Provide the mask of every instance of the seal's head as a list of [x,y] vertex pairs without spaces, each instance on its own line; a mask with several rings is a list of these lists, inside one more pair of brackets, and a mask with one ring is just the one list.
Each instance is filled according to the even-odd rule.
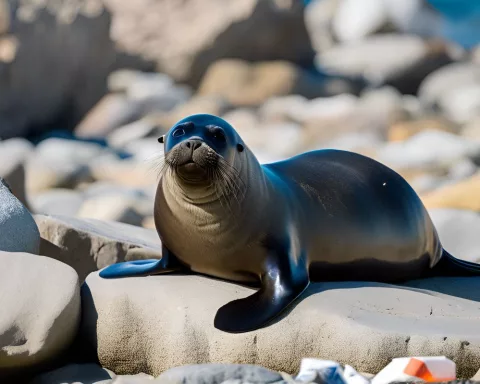
[[216,116],[207,114],[197,114],[186,117],[178,122],[163,136],[158,139],[164,146],[166,168],[170,170],[179,183],[190,185],[201,185],[205,186],[222,184],[227,189],[239,183],[235,181],[239,177],[242,167],[241,156],[245,149],[245,145],[233,127],[226,121]]

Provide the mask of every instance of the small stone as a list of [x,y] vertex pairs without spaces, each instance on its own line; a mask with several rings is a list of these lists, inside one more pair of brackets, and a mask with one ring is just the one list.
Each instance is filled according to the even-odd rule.
[[133,141],[144,138],[148,136],[154,132],[157,127],[153,119],[147,117],[125,125],[120,127],[116,129],[108,135],[107,140],[108,144],[112,147],[117,148],[123,148],[127,145]]
[[298,95],[289,95],[285,96],[273,97],[265,101],[258,111],[259,115],[263,121],[271,122],[302,121],[298,116],[302,111],[306,109],[309,102],[304,96]]
[[[269,154],[275,158],[281,160],[294,155],[302,151],[304,141],[301,128],[298,124],[292,123],[272,123],[262,125],[261,130],[254,131],[250,130],[248,134],[245,130],[242,133],[242,138],[251,150],[255,153],[260,152],[264,152]],[[270,138],[265,141],[265,137]]]
[[[137,200],[118,193],[113,193],[87,199],[83,202],[76,215],[77,217],[82,218],[94,219],[106,221],[114,221],[139,226],[141,225],[144,218],[136,207],[140,204]],[[153,212],[153,201],[150,208]]]
[[113,156],[109,150],[102,147],[98,144],[58,138],[48,138],[38,144],[35,150],[26,165],[26,183],[27,193],[37,193],[52,188],[73,188],[82,182],[91,181],[91,176],[88,164],[106,154]]
[[83,138],[102,138],[117,128],[134,121],[141,116],[142,110],[141,101],[136,100],[132,100],[127,96],[123,94],[107,94],[92,108],[75,129],[76,136]]
[[82,282],[89,273],[114,263],[143,258],[141,252],[131,253],[137,249],[149,251],[149,257],[156,258],[161,258],[161,242],[156,231],[117,222],[107,222],[91,219],[82,219],[64,216],[42,215],[34,215],[42,238],[40,249],[40,254],[59,260],[73,267],[77,272]]
[[335,40],[332,31],[331,25],[332,19],[341,0],[322,0],[320,1],[312,1],[308,3],[305,12],[305,23],[312,45],[316,52],[321,52],[324,50],[329,48],[335,44]]
[[228,103],[226,99],[221,96],[215,95],[195,95],[188,101],[175,107],[173,110],[168,113],[158,117],[158,121],[164,127],[164,131],[168,131],[175,123],[187,116],[200,113],[211,114],[218,116],[220,116],[228,111],[231,107],[230,103]]
[[454,256],[471,262],[480,263],[480,239],[478,235],[478,229],[480,226],[480,213],[469,210],[450,208],[445,208],[429,208],[429,214],[437,230],[441,243],[445,249]]
[[364,0],[361,2],[354,0],[342,0],[339,5],[331,22],[333,31],[340,42],[345,42],[359,40],[381,29],[388,22],[388,14],[383,0]]
[[[155,166],[158,165],[161,155],[157,156],[151,155],[151,161],[138,161],[134,159],[126,159],[122,160],[110,159],[99,159],[89,164],[89,170],[94,180],[113,182],[120,185],[138,187],[149,186],[155,184],[158,180],[156,179]],[[159,145],[157,141],[157,146]]]
[[388,166],[395,168],[420,168],[424,169],[450,167],[457,162],[470,158],[475,158],[480,155],[480,143],[473,142],[456,135],[446,132],[440,131],[428,130],[419,132],[405,141],[388,143],[377,152],[377,158]]
[[427,106],[432,107],[438,106],[441,99],[455,90],[466,86],[470,86],[475,84],[479,84],[480,80],[480,68],[479,64],[464,62],[450,64],[438,69],[427,76],[422,82],[418,91],[418,96],[422,103]]
[[422,196],[422,199],[426,207],[430,209],[435,208],[450,208],[471,210],[480,212],[480,173],[477,172],[476,174],[466,179],[461,180],[457,182],[446,185]]
[[78,212],[84,201],[83,194],[75,190],[58,188],[54,188],[31,196],[31,203],[32,209],[35,213],[44,214],[75,216]]
[[0,251],[0,291],[9,293],[0,296],[0,306],[2,310],[2,315],[0,319],[0,369],[2,373],[7,372],[14,373],[29,367],[52,362],[62,354],[70,345],[76,335],[80,321],[80,294],[78,277],[74,270],[65,264],[49,258],[20,252],[11,253]]
[[0,251],[15,252],[25,252],[35,254],[39,254],[40,238],[39,230],[30,212],[17,200],[4,180],[0,178]]
[[460,124],[463,123],[467,123],[477,116],[480,116],[480,77],[476,84],[472,84],[456,87],[440,97],[438,104],[447,117]]
[[388,131],[388,141],[403,141],[415,135],[420,132],[427,130],[433,130],[447,132],[457,134],[459,129],[454,125],[445,119],[433,117],[409,121],[400,121],[392,124]]
[[[223,97],[234,106],[256,106],[260,105],[271,97],[292,94],[296,94],[311,98],[339,94],[350,90],[349,83],[338,79],[321,79],[313,76],[291,63],[283,61],[275,61],[255,63],[250,63],[235,59],[222,59],[211,65],[203,78],[198,90],[199,95],[215,95]],[[336,90],[337,82],[339,86]]]

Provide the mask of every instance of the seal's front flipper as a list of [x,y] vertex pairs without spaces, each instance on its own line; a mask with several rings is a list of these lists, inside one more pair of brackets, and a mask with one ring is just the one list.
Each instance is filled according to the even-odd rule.
[[100,271],[99,276],[103,278],[109,278],[132,277],[144,276],[167,273],[179,270],[182,268],[181,264],[178,260],[166,247],[162,246],[162,259],[146,259],[123,262],[110,265]]
[[261,288],[254,294],[243,299],[235,300],[230,302],[219,309],[214,320],[214,326],[218,329],[232,333],[237,333],[251,331],[263,327],[279,315],[296,299],[302,294],[309,284],[307,269],[302,260],[298,265],[294,265],[288,254],[282,255],[274,255],[270,258],[265,272],[261,277]]

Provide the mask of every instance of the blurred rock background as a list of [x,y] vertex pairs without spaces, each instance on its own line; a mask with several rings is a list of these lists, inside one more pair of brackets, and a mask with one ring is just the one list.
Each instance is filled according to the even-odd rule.
[[191,113],[214,113],[233,124],[262,162],[276,161],[311,149],[334,148],[356,151],[379,160],[403,175],[420,195],[432,215],[446,248],[467,259],[480,260],[477,236],[480,219],[480,3],[470,0],[229,0],[0,0],[0,177],[5,177],[15,195],[34,213],[62,215],[107,220],[153,228],[152,211],[157,178],[156,167],[162,154],[156,138],[166,132],[176,121]]

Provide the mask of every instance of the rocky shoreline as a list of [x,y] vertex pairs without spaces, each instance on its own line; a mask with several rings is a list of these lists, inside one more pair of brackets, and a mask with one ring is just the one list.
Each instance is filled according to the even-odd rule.
[[437,37],[443,31],[458,33],[435,8],[421,1],[368,0],[359,12],[358,0],[306,0],[307,7],[291,1],[234,1],[230,7],[222,0],[188,0],[188,7],[175,7],[167,1],[142,2],[137,8],[117,0],[77,0],[61,4],[52,0],[30,2],[0,0],[0,179],[0,250],[0,382],[41,384],[80,383],[244,383],[292,383],[304,357],[335,360],[371,377],[398,356],[446,356],[456,363],[458,379],[480,379],[480,307],[479,278],[436,278],[393,284],[343,282],[312,285],[290,312],[265,329],[232,336],[212,327],[216,309],[231,300],[250,294],[250,288],[201,276],[176,275],[108,281],[98,278],[98,271],[115,262],[161,257],[161,245],[153,221],[153,204],[163,147],[156,140],[178,120],[192,113],[214,113],[232,124],[262,163],[273,162],[313,149],[336,148],[358,152],[380,161],[401,174],[419,194],[430,214],[445,248],[458,258],[480,262],[480,44],[466,46]]

